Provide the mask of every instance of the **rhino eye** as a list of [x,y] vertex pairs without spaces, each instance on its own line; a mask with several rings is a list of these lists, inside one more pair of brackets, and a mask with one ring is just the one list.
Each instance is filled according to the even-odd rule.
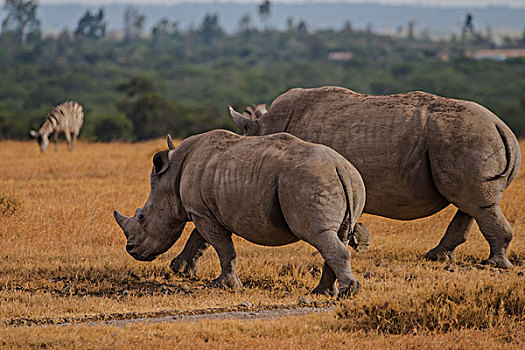
[[138,218],[139,222],[144,222],[145,218],[144,214],[141,212],[138,213]]

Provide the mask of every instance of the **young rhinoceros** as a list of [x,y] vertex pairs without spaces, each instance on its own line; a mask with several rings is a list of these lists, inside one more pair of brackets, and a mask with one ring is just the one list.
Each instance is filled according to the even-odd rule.
[[365,188],[359,173],[345,158],[326,146],[309,143],[284,133],[258,137],[244,137],[221,129],[188,138],[175,148],[168,135],[169,150],[154,154],[151,176],[151,191],[145,205],[136,210],[134,217],[126,217],[114,210],[114,217],[127,238],[126,250],[133,258],[143,261],[150,261],[169,249],[181,235],[186,222],[193,221],[195,225],[190,245],[208,246],[203,241],[212,245],[219,257],[222,271],[219,277],[213,281],[214,285],[235,288],[243,287],[236,270],[237,258],[231,236],[232,232],[256,244],[268,246],[280,246],[303,240],[315,247],[325,260],[322,279],[314,292],[330,294],[338,292],[334,281],[339,280],[339,296],[343,297],[359,291],[360,284],[352,274],[347,243],[365,204]]

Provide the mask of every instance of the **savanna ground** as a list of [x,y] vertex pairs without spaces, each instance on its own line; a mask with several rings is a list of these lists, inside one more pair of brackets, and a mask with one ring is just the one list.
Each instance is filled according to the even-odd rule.
[[[454,213],[452,206],[429,218],[403,222],[365,215],[363,219],[372,233],[373,241],[367,254],[352,253],[352,267],[356,276],[363,284],[360,294],[348,300],[341,301],[308,295],[320,277],[321,257],[306,243],[270,248],[254,245],[239,238],[235,239],[239,260],[239,275],[245,286],[243,290],[235,291],[208,288],[206,284],[219,274],[218,258],[211,248],[203,257],[197,279],[175,276],[168,268],[169,262],[182,248],[191,230],[190,224],[175,246],[152,263],[136,262],[125,251],[125,238],[111,216],[115,208],[128,215],[146,201],[149,190],[149,175],[153,153],[166,148],[164,139],[135,144],[117,143],[108,144],[80,143],[74,152],[67,152],[64,143],[56,154],[52,147],[42,156],[34,142],[0,141],[0,348],[150,348],[164,346],[187,348],[407,348],[525,348],[525,173],[523,169],[505,194],[501,207],[516,233],[509,254],[515,268],[505,271],[477,265],[488,256],[488,245],[476,226],[467,243],[458,248],[456,264],[424,261],[424,253],[438,242]],[[85,325],[87,321],[214,312],[218,310],[252,310],[272,308],[305,306],[333,306],[330,312],[264,320],[208,320],[196,322],[111,324]],[[48,326],[64,322],[74,323],[64,327]]]

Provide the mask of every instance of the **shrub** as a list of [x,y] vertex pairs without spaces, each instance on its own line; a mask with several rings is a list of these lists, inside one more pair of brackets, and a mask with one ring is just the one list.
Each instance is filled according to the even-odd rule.
[[87,139],[90,139],[103,142],[107,142],[119,140],[129,141],[133,139],[133,126],[130,120],[122,113],[117,113],[113,114],[91,115],[85,118],[84,134]]

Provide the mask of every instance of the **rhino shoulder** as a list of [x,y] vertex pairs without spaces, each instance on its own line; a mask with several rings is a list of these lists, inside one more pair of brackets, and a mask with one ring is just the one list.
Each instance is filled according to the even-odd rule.
[[292,143],[294,142],[308,144],[308,142],[306,142],[295,136],[285,132],[279,132],[277,133],[264,136],[268,141],[274,141],[272,142],[278,141],[282,141],[288,143]]
[[183,143],[197,142],[212,143],[223,140],[237,140],[243,137],[230,131],[221,129],[216,129],[200,134],[191,136],[184,140]]
[[200,134],[191,136],[185,139],[176,149],[176,153],[181,154],[186,154],[193,153],[193,151],[197,151],[202,156],[207,152],[203,152],[204,148],[208,151],[217,150],[227,147],[233,143],[237,142],[243,138],[243,137],[230,131],[221,129],[217,129]]

